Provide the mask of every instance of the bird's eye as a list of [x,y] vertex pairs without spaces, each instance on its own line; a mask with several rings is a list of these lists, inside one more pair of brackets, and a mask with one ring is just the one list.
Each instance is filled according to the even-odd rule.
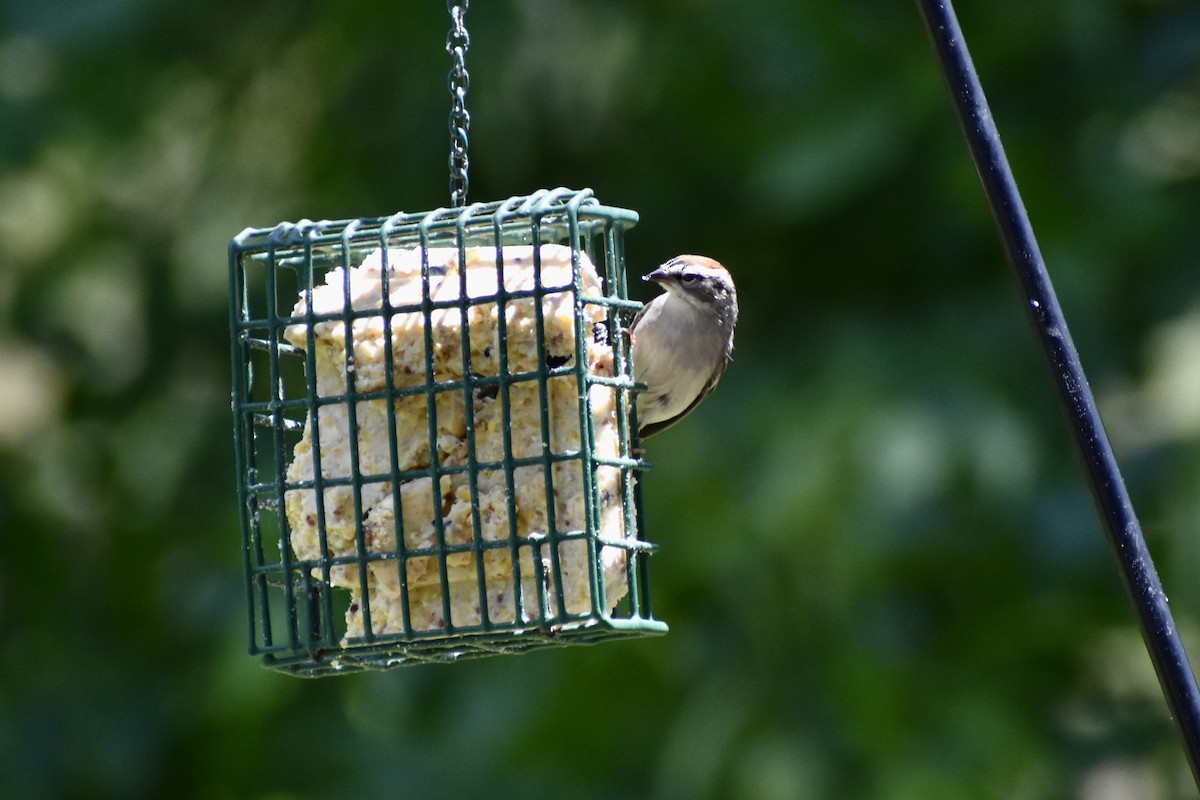
[[680,281],[685,284],[689,285],[693,284],[698,280],[698,276],[694,273],[683,273],[680,277]]

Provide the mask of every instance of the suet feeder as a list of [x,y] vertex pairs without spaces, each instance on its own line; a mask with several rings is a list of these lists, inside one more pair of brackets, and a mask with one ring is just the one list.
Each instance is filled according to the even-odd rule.
[[289,223],[241,232],[230,245],[234,428],[252,651],[274,668],[311,676],[665,632],[651,613],[645,569],[651,546],[641,539],[635,478],[645,465],[638,456],[626,317],[640,305],[627,298],[623,235],[638,219],[633,211],[602,205],[589,190],[555,189],[491,203],[358,220]]
[[623,235],[638,220],[634,211],[602,205],[590,190],[545,189],[501,201],[467,204],[466,0],[449,0],[451,207],[375,218],[293,223],[244,230],[230,244],[234,434],[252,653],[270,667],[309,677],[666,632],[650,607],[645,561],[654,548],[642,539],[637,475],[648,466],[640,458],[627,321],[641,305],[628,299]]

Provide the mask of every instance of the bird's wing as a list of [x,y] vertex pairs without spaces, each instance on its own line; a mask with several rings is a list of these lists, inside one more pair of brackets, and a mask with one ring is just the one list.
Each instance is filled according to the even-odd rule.
[[640,321],[652,304],[653,300],[644,304],[637,312],[628,327],[627,330],[631,332],[635,330]]
[[639,431],[639,436],[644,439],[671,426],[689,414],[713,391],[725,372],[727,363],[723,358],[701,391],[696,397],[684,410],[674,417],[649,424],[641,427]]

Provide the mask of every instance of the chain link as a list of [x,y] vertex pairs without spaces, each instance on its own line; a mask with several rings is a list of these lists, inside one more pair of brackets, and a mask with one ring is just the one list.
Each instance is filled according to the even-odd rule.
[[449,120],[449,129],[451,136],[449,159],[451,203],[453,207],[465,206],[469,183],[468,176],[468,133],[470,125],[470,116],[466,109],[466,95],[469,84],[469,75],[465,66],[465,53],[469,46],[469,36],[465,26],[465,16],[470,0],[447,0],[447,9],[451,16],[452,26],[447,36],[446,49],[453,59],[453,65],[448,77],[449,89],[453,99]]

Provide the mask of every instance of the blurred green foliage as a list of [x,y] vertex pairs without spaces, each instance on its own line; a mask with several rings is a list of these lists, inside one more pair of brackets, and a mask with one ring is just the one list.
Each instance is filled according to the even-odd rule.
[[[594,188],[601,199],[642,213],[627,243],[636,270],[680,252],[706,252],[732,267],[743,305],[735,362],[720,389],[688,423],[652,441],[646,492],[656,608],[673,626],[669,637],[311,682],[268,673],[248,656],[230,437],[226,242],[243,227],[299,218],[346,218],[446,204],[446,14],[443,2],[161,0],[13,1],[0,8],[0,775],[9,798],[611,798],[1177,798],[1194,790],[965,151],[913,3],[733,1],[478,0],[471,8],[472,199],[496,199],[556,185]],[[1200,654],[1200,11],[1193,0],[960,1],[961,20],[1186,641]]]

